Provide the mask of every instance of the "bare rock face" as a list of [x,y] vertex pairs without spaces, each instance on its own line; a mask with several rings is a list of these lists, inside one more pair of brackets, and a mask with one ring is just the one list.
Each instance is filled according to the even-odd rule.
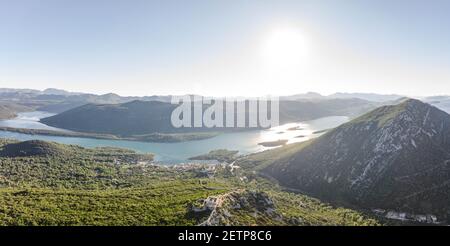
[[440,220],[447,220],[450,210],[450,115],[430,105],[417,100],[411,99],[397,105],[381,107],[331,131],[316,140],[292,156],[287,160],[275,163],[266,168],[264,172],[280,181],[283,185],[301,190],[322,198],[348,202],[369,208],[378,208],[425,214],[437,214]]
[[252,224],[256,225],[261,221],[272,221],[269,223],[278,223],[283,224],[283,217],[277,212],[273,201],[266,193],[254,191],[240,190],[221,195],[209,197],[202,201],[202,206],[191,208],[191,211],[198,213],[208,212],[209,214],[205,220],[199,225],[206,226],[237,225],[245,225]]

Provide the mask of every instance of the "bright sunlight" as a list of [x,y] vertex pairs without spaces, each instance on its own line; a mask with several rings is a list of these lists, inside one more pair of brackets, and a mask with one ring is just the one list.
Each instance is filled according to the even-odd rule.
[[284,29],[271,32],[263,44],[263,53],[265,60],[272,69],[279,70],[283,70],[300,69],[306,65],[309,52],[309,47],[305,35],[300,30],[290,29]]

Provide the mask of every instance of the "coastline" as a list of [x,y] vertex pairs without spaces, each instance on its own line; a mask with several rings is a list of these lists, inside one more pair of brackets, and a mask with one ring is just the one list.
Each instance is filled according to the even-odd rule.
[[165,143],[173,143],[200,140],[211,138],[219,135],[220,133],[216,132],[200,133],[172,133],[168,134],[160,133],[153,133],[144,135],[140,135],[128,137],[122,137],[110,134],[88,133],[70,131],[72,132],[65,132],[52,130],[38,129],[21,128],[7,127],[0,127],[0,131],[12,132],[30,135],[58,136],[63,137],[75,137],[88,138],[110,140],[116,140],[137,141],[142,142]]

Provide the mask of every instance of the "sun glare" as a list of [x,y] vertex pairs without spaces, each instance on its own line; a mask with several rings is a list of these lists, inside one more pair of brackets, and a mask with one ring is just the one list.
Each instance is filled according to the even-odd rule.
[[273,69],[282,70],[295,68],[300,69],[306,65],[309,49],[305,36],[301,31],[293,29],[285,29],[271,32],[263,44],[263,55],[265,60]]

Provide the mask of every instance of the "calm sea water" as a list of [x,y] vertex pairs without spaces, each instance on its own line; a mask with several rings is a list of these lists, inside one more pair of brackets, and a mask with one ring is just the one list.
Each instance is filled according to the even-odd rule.
[[[272,141],[283,139],[287,139],[291,143],[305,141],[318,136],[319,134],[312,134],[317,131],[333,128],[347,122],[350,118],[343,116],[332,116],[310,121],[283,125],[266,130],[260,130],[244,132],[222,134],[213,138],[203,140],[177,143],[152,143],[131,141],[115,140],[106,140],[85,138],[33,135],[2,131],[0,131],[0,138],[9,138],[23,141],[35,139],[41,140],[52,141],[67,144],[74,144],[86,147],[112,146],[126,148],[145,153],[154,153],[156,161],[169,164],[173,164],[185,162],[190,157],[206,153],[212,150],[221,149],[237,150],[242,154],[246,154],[260,151],[268,149],[257,144],[261,142]],[[0,121],[0,126],[20,128],[42,129],[55,130],[64,130],[48,126],[39,122],[39,119],[53,115],[47,112],[36,112],[20,113],[17,118],[10,120],[6,120]]]

